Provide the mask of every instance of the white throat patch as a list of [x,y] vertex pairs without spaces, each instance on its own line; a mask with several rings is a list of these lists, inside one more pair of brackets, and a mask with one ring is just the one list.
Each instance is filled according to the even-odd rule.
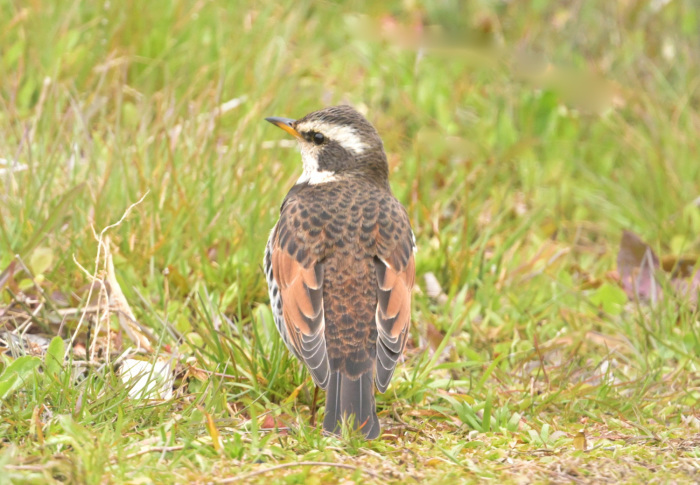
[[307,183],[311,185],[321,184],[331,182],[338,180],[338,179],[335,173],[330,171],[318,171],[309,173],[309,172],[304,171],[295,184],[300,184]]
[[303,167],[303,172],[296,183],[299,184],[306,183],[313,185],[329,182],[337,180],[336,173],[329,171],[319,170],[318,153],[321,148],[311,144],[301,143],[301,151]]

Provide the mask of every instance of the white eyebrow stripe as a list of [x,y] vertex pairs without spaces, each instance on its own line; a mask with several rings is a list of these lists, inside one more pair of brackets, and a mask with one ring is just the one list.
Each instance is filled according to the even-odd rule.
[[356,130],[349,126],[343,125],[336,125],[319,121],[311,121],[296,125],[297,131],[302,132],[312,131],[319,132],[338,143],[347,150],[351,151],[357,155],[362,154],[369,146],[362,141]]

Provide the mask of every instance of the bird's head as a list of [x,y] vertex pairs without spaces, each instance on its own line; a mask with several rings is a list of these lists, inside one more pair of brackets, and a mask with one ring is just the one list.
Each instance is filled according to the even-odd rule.
[[301,151],[304,172],[297,183],[316,184],[338,180],[347,177],[363,177],[382,185],[388,185],[388,166],[382,142],[375,128],[368,120],[352,107],[343,105],[325,108],[311,113],[298,120],[270,116],[266,120],[288,132],[297,139]]

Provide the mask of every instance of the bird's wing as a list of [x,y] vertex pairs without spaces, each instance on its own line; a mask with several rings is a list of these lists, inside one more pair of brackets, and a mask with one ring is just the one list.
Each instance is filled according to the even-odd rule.
[[[378,332],[377,351],[377,367],[375,381],[379,391],[383,392],[387,389],[399,358],[403,353],[409,332],[411,311],[411,293],[415,279],[415,262],[413,253],[414,243],[413,236],[405,209],[395,211],[396,217],[378,221],[379,226],[377,240],[378,254],[374,261],[378,286],[378,303],[376,313],[376,323]],[[385,225],[395,230],[389,232],[381,225]],[[397,240],[391,235],[397,231],[399,235]]]
[[[318,386],[325,389],[329,378],[329,367],[324,333],[325,325],[323,302],[323,264],[309,257],[309,252],[301,247],[300,243],[294,232],[293,225],[285,220],[284,212],[269,241],[265,265],[269,267],[268,279],[271,280],[270,291],[273,303],[273,311],[277,311],[278,328],[284,340],[307,366],[314,380]],[[279,300],[275,301],[273,294],[279,291]]]

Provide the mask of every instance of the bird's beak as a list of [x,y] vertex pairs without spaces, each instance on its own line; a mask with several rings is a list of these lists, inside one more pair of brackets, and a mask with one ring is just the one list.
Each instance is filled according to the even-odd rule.
[[294,129],[293,124],[296,120],[287,118],[279,117],[267,117],[266,120],[271,123],[282,129],[298,139],[303,139],[302,135]]

